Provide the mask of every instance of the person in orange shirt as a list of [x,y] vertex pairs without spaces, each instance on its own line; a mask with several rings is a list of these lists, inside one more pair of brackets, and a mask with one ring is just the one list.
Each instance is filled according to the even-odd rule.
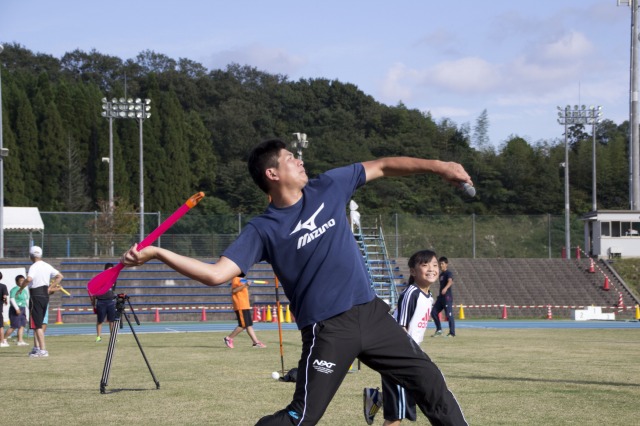
[[250,284],[249,280],[242,279],[239,277],[234,277],[231,284],[233,306],[238,322],[238,326],[228,336],[224,337],[224,343],[229,348],[234,348],[233,339],[244,330],[246,330],[253,343],[253,348],[266,348],[266,345],[259,341],[254,332],[250,305],[248,288]]

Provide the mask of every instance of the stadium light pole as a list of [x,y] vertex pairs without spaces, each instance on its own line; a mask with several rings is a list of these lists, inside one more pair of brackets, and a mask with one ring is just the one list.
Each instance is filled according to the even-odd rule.
[[108,162],[109,172],[109,211],[112,215],[114,206],[114,192],[113,183],[114,179],[113,168],[113,117],[117,118],[117,111],[114,110],[113,103],[107,100],[107,98],[102,98],[102,107],[103,109],[102,116],[108,118],[109,122],[109,155],[107,159],[103,158],[103,162]]
[[630,45],[630,76],[629,101],[629,192],[630,210],[640,210],[640,135],[638,111],[638,95],[639,91],[637,74],[638,64],[638,41],[640,36],[637,29],[638,21],[639,17],[638,0],[617,0],[617,6],[625,5],[630,6],[631,12]]
[[139,122],[139,150],[140,184],[139,183],[140,191],[140,241],[143,241],[145,235],[144,230],[144,178],[143,171],[144,167],[143,154],[143,121],[151,116],[150,109],[151,109],[150,104],[151,100],[147,98],[143,101],[138,97],[135,102],[135,117]]
[[113,98],[110,103],[103,97],[103,109],[102,116],[110,119],[110,155],[109,159],[110,169],[110,205],[112,205],[113,199],[113,191],[112,187],[113,183],[113,150],[111,120],[114,118],[124,118],[137,119],[139,123],[139,170],[140,178],[139,188],[140,230],[140,241],[144,240],[144,177],[143,140],[143,121],[151,116],[150,109],[151,100],[147,98],[143,99],[137,98],[134,100],[130,98]]
[[602,110],[601,106],[590,106],[587,113],[587,118],[588,122],[592,125],[592,211],[595,212],[597,211],[597,184],[596,161],[596,129],[602,115]]
[[[5,150],[3,146],[3,130],[2,119],[3,115],[2,108],[2,95],[1,62],[0,64],[0,258],[4,258],[4,176],[3,167],[4,157],[8,155],[8,150]],[[0,53],[4,51],[4,46],[0,43]]]
[[565,157],[564,163],[562,165],[564,168],[564,193],[565,215],[565,255],[567,259],[570,259],[570,221],[569,214],[570,216],[569,207],[569,163],[568,152],[569,154],[568,145],[568,126],[571,115],[570,106],[568,106],[563,110],[558,105],[558,120],[559,124],[564,125],[564,135]]
[[[3,120],[2,97],[2,82],[1,75],[2,71],[1,62],[0,63],[0,258],[4,258],[4,158],[8,156],[9,152],[10,151],[3,146]],[[4,51],[4,46],[0,43],[0,54]]]
[[302,160],[302,149],[304,149],[308,148],[309,141],[307,140],[307,136],[305,133],[301,133],[297,132],[292,135],[296,136],[296,140],[292,141],[291,144],[294,149],[297,149],[298,159]]
[[570,208],[569,185],[569,157],[568,134],[568,129],[570,125],[579,125],[592,124],[593,119],[590,117],[595,117],[598,111],[594,107],[588,108],[584,105],[579,106],[574,104],[573,110],[569,104],[565,108],[557,107],[558,111],[558,123],[564,126],[565,161],[563,165],[564,169],[564,180],[565,192],[564,196],[565,208],[565,250],[567,259],[571,259],[570,228]]

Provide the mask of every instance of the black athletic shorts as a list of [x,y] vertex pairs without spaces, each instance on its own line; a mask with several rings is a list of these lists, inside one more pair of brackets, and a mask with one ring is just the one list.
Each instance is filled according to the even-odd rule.
[[238,322],[238,326],[244,328],[248,327],[253,325],[252,317],[252,313],[251,309],[247,309],[249,310],[243,310],[235,311]]
[[27,308],[21,307],[20,310],[20,315],[18,315],[16,311],[12,305],[9,312],[10,322],[10,327],[14,329],[18,329],[21,327],[26,327],[27,324],[26,311]]
[[46,314],[49,302],[48,286],[42,286],[40,287],[30,289],[30,302],[31,322],[34,329],[41,329],[43,324],[44,318]]
[[96,299],[96,305],[97,323],[104,323],[105,319],[109,322],[114,322],[116,315],[116,303],[115,299],[110,300],[108,299]]

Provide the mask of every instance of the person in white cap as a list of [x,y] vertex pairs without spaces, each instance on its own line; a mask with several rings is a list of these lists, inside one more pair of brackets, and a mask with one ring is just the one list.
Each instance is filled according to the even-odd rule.
[[34,328],[34,338],[35,344],[33,349],[29,354],[30,357],[48,357],[48,352],[46,349],[43,326],[43,321],[48,308],[49,298],[49,285],[53,288],[58,288],[63,278],[62,274],[52,266],[42,260],[43,250],[38,246],[32,246],[30,249],[30,258],[33,263],[30,267],[26,278],[20,286],[19,294],[24,288],[28,286],[30,295],[30,312],[31,318]]

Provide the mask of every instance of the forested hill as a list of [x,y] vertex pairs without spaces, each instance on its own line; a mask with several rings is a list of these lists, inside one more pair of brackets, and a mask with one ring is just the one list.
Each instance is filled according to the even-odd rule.
[[[102,98],[151,98],[151,117],[143,123],[145,196],[145,211],[171,212],[197,190],[208,194],[198,211],[203,214],[241,212],[252,215],[265,207],[265,196],[252,184],[244,163],[251,146],[266,137],[279,137],[291,142],[293,132],[306,132],[311,143],[302,155],[310,177],[329,168],[382,156],[403,155],[458,161],[465,165],[479,189],[475,200],[464,199],[461,192],[438,179],[426,176],[377,180],[359,191],[355,200],[368,211],[428,214],[456,213],[503,214],[562,213],[564,206],[563,178],[564,142],[561,129],[550,112],[549,125],[558,127],[557,141],[527,141],[514,134],[496,148],[482,144],[490,124],[490,111],[480,114],[476,123],[435,122],[427,113],[398,106],[385,106],[347,82],[325,79],[290,81],[286,76],[269,74],[250,67],[232,64],[223,70],[209,70],[190,59],[175,59],[147,50],[133,59],[125,60],[95,52],[72,51],[59,58],[33,52],[16,43],[6,45],[1,55],[4,147],[10,150],[4,162],[5,206],[36,206],[45,211],[91,211],[102,208],[108,196],[108,165],[101,160],[109,155],[109,121],[102,116]],[[597,128],[598,196],[600,209],[628,208],[627,123],[617,124],[606,120]],[[134,119],[113,120],[114,190],[119,208],[136,209],[139,195],[139,122]],[[591,210],[592,141],[591,128],[570,127],[570,156],[571,209],[578,214]]]

